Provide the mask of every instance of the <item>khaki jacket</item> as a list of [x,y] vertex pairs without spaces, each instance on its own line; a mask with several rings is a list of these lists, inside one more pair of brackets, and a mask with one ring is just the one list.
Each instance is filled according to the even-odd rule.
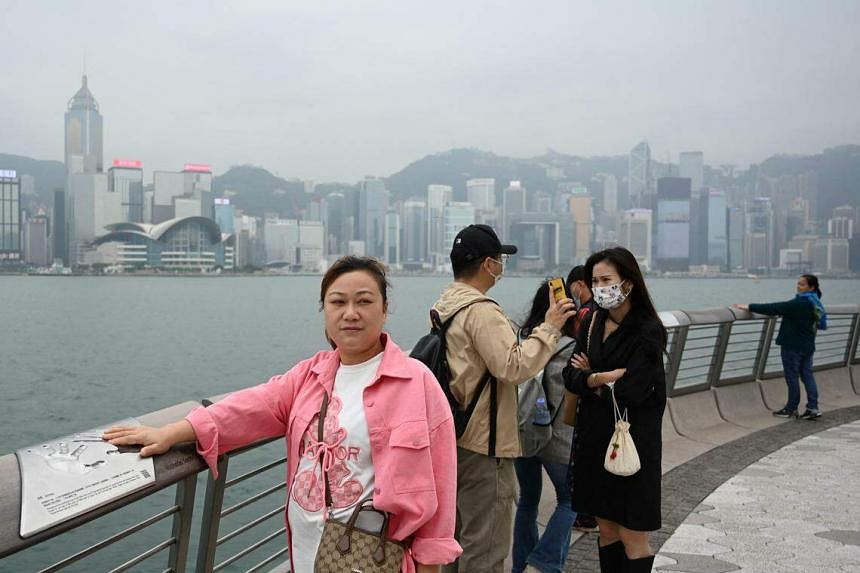
[[[516,385],[536,375],[545,365],[555,351],[560,334],[559,330],[545,323],[535,328],[530,336],[520,343],[508,318],[497,304],[477,302],[455,316],[447,332],[447,357],[451,375],[451,391],[462,406],[468,405],[487,369],[498,381],[498,408],[496,442],[496,457],[509,458],[518,457],[521,452],[518,429]],[[457,442],[460,447],[482,454],[488,454],[490,393],[488,385],[479,399],[465,432]],[[434,306],[443,322],[462,307],[476,300],[494,300],[467,284],[454,282],[445,289]]]

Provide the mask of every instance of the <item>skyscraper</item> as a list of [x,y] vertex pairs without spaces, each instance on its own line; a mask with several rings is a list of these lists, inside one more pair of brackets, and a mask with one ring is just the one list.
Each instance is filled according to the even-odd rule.
[[502,199],[501,203],[502,213],[502,228],[501,232],[503,240],[507,240],[510,235],[510,227],[514,219],[519,215],[526,212],[526,188],[522,186],[520,181],[511,181],[508,186],[502,193]]
[[99,111],[99,106],[87,85],[87,76],[83,75],[81,89],[69,100],[65,117],[65,164],[68,173],[93,172],[101,172],[103,168],[103,137],[102,116]]
[[222,234],[230,235],[235,233],[234,216],[234,207],[231,203],[229,198],[214,198],[214,210],[215,220],[219,227]]
[[426,260],[427,245],[426,234],[427,229],[426,220],[426,202],[414,199],[405,201],[401,208],[401,217],[403,238],[401,248],[402,263],[404,267],[416,269],[421,268]]
[[337,192],[331,192],[324,199],[324,204],[322,208],[323,218],[327,236],[326,243],[326,253],[331,254],[342,254],[346,253],[346,246],[352,236],[347,227],[346,199],[343,193]]
[[610,174],[603,177],[603,211],[608,214],[615,214],[618,209],[618,185],[617,178],[613,175]]
[[706,201],[707,207],[706,211],[707,231],[707,257],[706,261],[708,265],[718,265],[724,268],[728,265],[727,206],[725,193],[717,190],[710,190],[702,194],[701,199]]
[[120,194],[120,199],[122,210],[122,221],[127,222],[143,222],[143,185],[142,162],[137,160],[119,159],[114,159],[108,171],[108,187],[109,191]]
[[45,214],[38,214],[27,219],[24,229],[24,259],[26,263],[43,267],[51,265],[50,252],[50,220]]
[[586,188],[582,187],[578,187],[573,190],[569,202],[569,212],[573,220],[575,237],[574,244],[574,262],[578,264],[584,263],[591,252],[592,222],[592,210],[591,197],[588,193]]
[[747,204],[745,243],[745,260],[744,264],[747,269],[760,271],[769,269],[775,265],[773,240],[774,232],[774,215],[771,200],[766,197],[757,197]]
[[489,211],[495,208],[495,179],[491,178],[477,178],[467,180],[466,184],[467,190],[467,201],[471,203],[475,207],[476,211]]
[[662,270],[679,271],[688,271],[690,262],[690,186],[691,182],[690,178],[665,177],[658,180],[657,195],[657,264]]
[[453,245],[458,232],[469,225],[474,224],[475,220],[475,210],[471,203],[467,202],[449,202],[445,205],[444,212],[445,245]]
[[20,196],[20,182],[15,171],[9,170],[0,170],[0,264],[7,263],[16,263],[22,261],[22,218]]
[[631,149],[628,160],[628,194],[631,205],[635,207],[645,207],[647,202],[646,196],[650,193],[651,176],[650,153],[650,148],[647,142],[643,141]]
[[55,259],[59,259],[65,267],[69,266],[68,234],[67,203],[66,194],[65,190],[61,188],[54,189],[53,210],[53,228],[52,232],[53,240],[53,255]]
[[358,199],[358,224],[356,236],[358,240],[365,241],[365,255],[374,257],[384,260],[385,256],[385,217],[388,207],[387,191],[382,180],[368,177],[359,184]]
[[426,212],[427,216],[427,253],[435,267],[447,258],[451,245],[446,243],[444,221],[444,211],[445,205],[453,200],[453,192],[452,187],[445,185],[432,184],[427,186]]
[[727,250],[728,258],[727,265],[730,270],[736,270],[744,267],[744,243],[746,231],[745,228],[745,213],[743,209],[739,207],[729,207],[727,213],[727,235],[728,243]]
[[401,225],[400,214],[395,211],[388,211],[385,216],[385,232],[384,243],[385,263],[393,267],[399,267],[401,258],[401,246],[400,242],[401,230]]
[[696,198],[703,187],[703,152],[699,151],[681,152],[679,156],[679,177],[691,179],[691,196]]
[[648,209],[632,209],[623,212],[619,226],[618,241],[620,245],[630,250],[636,258],[642,270],[650,270],[651,266],[652,240],[652,211]]

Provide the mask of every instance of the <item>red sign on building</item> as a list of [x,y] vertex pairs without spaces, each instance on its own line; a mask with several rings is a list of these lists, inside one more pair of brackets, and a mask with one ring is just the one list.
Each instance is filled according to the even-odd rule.
[[211,166],[207,164],[202,164],[190,163],[184,165],[183,171],[189,172],[212,173]]
[[113,167],[142,169],[142,161],[138,160],[124,159],[114,159],[112,163]]

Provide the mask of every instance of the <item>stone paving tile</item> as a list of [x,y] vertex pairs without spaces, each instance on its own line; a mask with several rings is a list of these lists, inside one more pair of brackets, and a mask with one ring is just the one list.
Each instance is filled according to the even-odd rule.
[[852,530],[828,530],[830,531],[820,532],[815,534],[816,536],[836,541],[845,545],[851,545],[860,546],[860,531]]
[[[698,513],[716,521],[705,524],[686,521],[678,526],[658,553],[677,559],[676,571],[686,564],[676,554],[711,555],[744,571],[838,571],[853,567],[860,570],[860,496],[854,494],[860,483],[860,443],[856,432],[843,432],[845,428],[860,428],[860,422],[854,422],[835,430],[827,430],[815,436],[810,436],[773,453],[752,465],[714,490],[703,502],[714,508]],[[853,520],[856,526],[837,526],[834,522],[849,523]],[[714,546],[723,546],[727,551],[717,551]],[[840,456],[833,456],[832,451],[840,451]]]
[[693,554],[675,553],[662,554],[676,561],[674,565],[663,565],[654,568],[657,571],[673,571],[687,573],[727,573],[740,570],[740,567],[728,562],[708,556]]

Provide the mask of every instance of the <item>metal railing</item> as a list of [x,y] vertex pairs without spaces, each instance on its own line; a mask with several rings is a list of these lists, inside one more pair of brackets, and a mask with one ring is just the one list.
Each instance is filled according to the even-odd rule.
[[[151,533],[138,547],[123,549],[119,563],[101,568],[116,572],[143,569],[179,573],[191,568],[195,571],[245,571],[249,573],[271,569],[286,560],[287,552],[284,527],[285,463],[283,438],[260,441],[220,457],[218,464],[219,478],[215,479],[188,443],[155,459],[156,484],[24,540],[18,536],[21,491],[15,455],[0,456],[0,569],[5,570],[4,557],[35,550],[59,535],[81,537],[82,529],[125,513],[134,518],[134,524],[120,527],[110,523],[98,533],[108,532],[96,541],[94,531],[86,534],[82,548],[69,552],[65,558],[29,569],[50,572],[68,570],[107,549],[159,526],[170,524],[170,534]],[[775,342],[779,319],[753,315],[727,308],[693,311],[675,311],[660,313],[670,337],[665,357],[668,395],[673,396],[781,375],[779,355]],[[830,327],[817,337],[816,369],[842,368],[859,363],[860,305],[830,305],[828,309]],[[189,402],[139,417],[143,424],[158,425],[181,418],[199,403]],[[135,501],[145,500],[147,517],[140,517]],[[164,569],[153,566],[154,558],[166,552]],[[204,495],[197,495],[197,478],[205,479]],[[193,522],[195,512],[201,516]]]

